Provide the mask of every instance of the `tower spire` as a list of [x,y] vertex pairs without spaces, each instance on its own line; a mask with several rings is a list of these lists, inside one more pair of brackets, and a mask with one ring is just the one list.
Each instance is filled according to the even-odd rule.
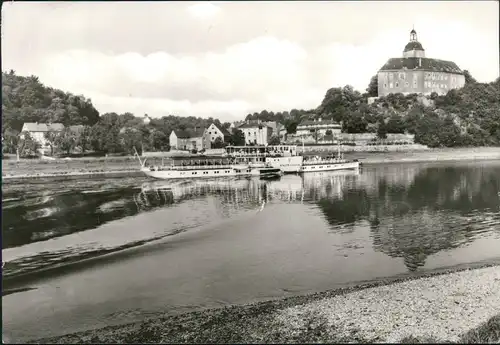
[[414,42],[417,41],[417,34],[414,28],[414,24],[412,27],[412,29],[410,33],[410,42]]

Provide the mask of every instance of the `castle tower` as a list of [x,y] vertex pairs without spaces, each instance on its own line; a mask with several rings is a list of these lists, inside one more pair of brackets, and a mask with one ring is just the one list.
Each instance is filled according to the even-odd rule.
[[425,58],[425,51],[422,46],[422,45],[419,41],[418,43],[417,34],[416,32],[413,28],[410,33],[410,40],[406,45],[403,52],[403,57],[406,58],[416,57],[421,58]]

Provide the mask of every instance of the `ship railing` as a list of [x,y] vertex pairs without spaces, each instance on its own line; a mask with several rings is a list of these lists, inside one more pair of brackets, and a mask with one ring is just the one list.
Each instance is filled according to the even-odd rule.
[[154,171],[160,171],[181,170],[197,170],[218,169],[232,169],[234,165],[195,165],[191,166],[174,166],[156,167],[152,167],[151,170]]
[[326,160],[308,160],[303,162],[304,165],[327,164],[333,164],[346,163],[349,161],[342,159],[328,159]]

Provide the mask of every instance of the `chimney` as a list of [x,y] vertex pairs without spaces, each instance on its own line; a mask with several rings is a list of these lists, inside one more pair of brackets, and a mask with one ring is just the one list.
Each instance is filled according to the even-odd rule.
[[419,58],[419,67],[421,67],[421,58]]

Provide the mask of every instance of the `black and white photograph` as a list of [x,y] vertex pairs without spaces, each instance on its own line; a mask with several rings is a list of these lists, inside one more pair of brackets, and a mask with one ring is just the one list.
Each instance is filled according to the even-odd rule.
[[2,344],[111,344],[170,343],[183,344],[350,343],[500,343],[500,1],[10,1],[1,3],[2,122]]

